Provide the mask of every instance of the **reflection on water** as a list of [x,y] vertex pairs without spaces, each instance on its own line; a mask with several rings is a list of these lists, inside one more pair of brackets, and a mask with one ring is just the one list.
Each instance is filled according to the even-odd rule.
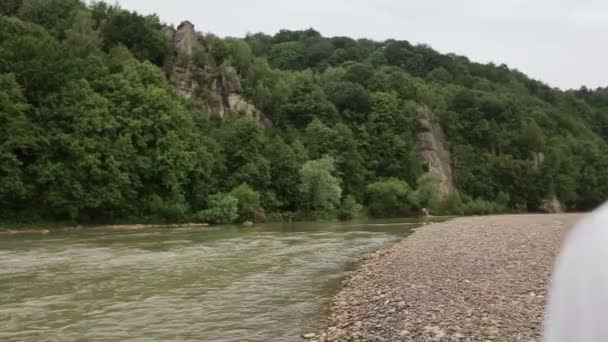
[[376,249],[401,236],[418,224],[410,220],[387,220],[364,223],[318,223],[272,224],[250,228],[224,227],[203,229],[193,228],[123,232],[82,232],[52,233],[46,236],[0,236],[0,341],[289,341],[303,333],[318,329],[326,303],[353,258]]

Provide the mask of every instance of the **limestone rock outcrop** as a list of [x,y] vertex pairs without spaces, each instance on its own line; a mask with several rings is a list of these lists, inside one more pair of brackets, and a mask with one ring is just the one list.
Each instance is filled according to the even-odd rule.
[[188,21],[184,21],[175,29],[168,27],[163,28],[163,34],[173,48],[173,54],[166,59],[164,69],[169,79],[179,94],[194,101],[201,106],[202,110],[208,113],[209,117],[246,116],[254,118],[262,123],[264,117],[263,113],[244,97],[239,75],[233,67],[218,66],[213,57],[213,52],[206,36],[202,33],[196,31],[194,25]]
[[440,191],[444,195],[456,192],[454,184],[454,180],[450,154],[444,145],[445,141],[445,135],[441,127],[432,112],[426,108],[420,108],[418,112],[418,127],[417,142],[418,154],[424,167],[426,172],[433,172],[437,174],[441,177]]

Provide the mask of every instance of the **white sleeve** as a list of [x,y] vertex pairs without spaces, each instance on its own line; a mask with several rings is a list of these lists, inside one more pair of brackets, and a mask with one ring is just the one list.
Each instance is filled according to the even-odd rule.
[[575,227],[567,237],[563,244],[561,253],[557,260],[553,276],[545,320],[543,342],[603,342],[608,341],[608,269],[605,265],[608,261],[608,206],[604,206],[597,211],[591,214]]

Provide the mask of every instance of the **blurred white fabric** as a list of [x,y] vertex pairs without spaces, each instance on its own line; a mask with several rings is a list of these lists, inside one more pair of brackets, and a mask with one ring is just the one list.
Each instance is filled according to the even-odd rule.
[[581,220],[566,237],[555,266],[546,314],[543,338],[542,342],[603,342],[608,341],[608,204],[601,207]]

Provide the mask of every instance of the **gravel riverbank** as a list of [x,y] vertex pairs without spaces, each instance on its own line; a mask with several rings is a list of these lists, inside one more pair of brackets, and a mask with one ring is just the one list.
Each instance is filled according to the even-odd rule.
[[310,340],[339,341],[528,341],[538,339],[552,263],[564,232],[579,219],[581,215],[567,214],[551,215],[511,215],[461,218],[420,228],[409,237],[385,249],[365,257],[349,278],[344,281],[343,287],[333,301],[328,329],[319,336],[307,336]]

